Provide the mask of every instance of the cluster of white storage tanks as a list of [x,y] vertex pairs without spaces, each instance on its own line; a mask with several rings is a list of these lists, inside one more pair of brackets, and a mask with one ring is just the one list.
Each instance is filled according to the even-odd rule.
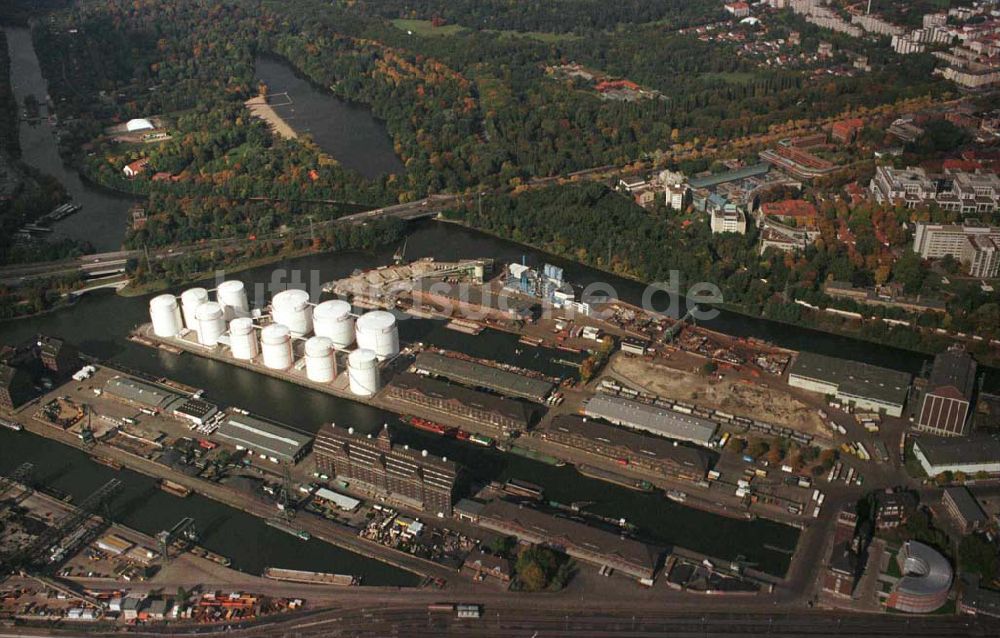
[[331,383],[336,377],[336,350],[344,350],[357,343],[357,347],[348,357],[348,379],[351,392],[360,396],[373,396],[380,388],[378,363],[398,354],[400,350],[398,328],[395,316],[387,311],[371,311],[355,319],[350,303],[342,300],[329,300],[312,307],[307,291],[292,289],[274,295],[271,303],[272,323],[259,329],[251,316],[245,285],[241,281],[229,280],[221,283],[216,290],[216,301],[211,300],[207,289],[200,287],[184,290],[179,299],[171,294],[158,295],[149,302],[154,335],[161,337],[175,337],[185,328],[195,331],[199,343],[209,347],[216,346],[228,328],[231,353],[236,360],[251,361],[260,357],[264,366],[274,370],[288,370],[294,363],[292,340],[314,334],[305,343],[305,369],[308,380],[319,383]]

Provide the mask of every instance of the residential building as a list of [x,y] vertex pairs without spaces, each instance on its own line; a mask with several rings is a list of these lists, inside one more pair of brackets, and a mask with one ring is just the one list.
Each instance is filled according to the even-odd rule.
[[509,585],[513,577],[513,570],[509,560],[505,558],[485,553],[479,550],[475,550],[468,555],[463,564],[463,571],[469,571],[475,580],[482,580],[491,579],[505,586]]
[[126,165],[123,170],[124,175],[129,178],[133,178],[144,172],[149,162],[149,158],[142,158]]
[[831,128],[831,137],[835,140],[845,144],[853,142],[856,138],[858,133],[864,126],[864,121],[860,118],[849,118],[851,119],[841,120],[834,123]]
[[725,4],[725,10],[736,18],[741,19],[750,15],[750,7],[748,3],[741,0],[742,1],[730,2]]
[[688,203],[690,190],[687,184],[686,177],[680,173],[664,170],[659,175],[659,180],[664,185],[665,199],[665,204],[674,210],[680,211],[684,209]]
[[963,249],[960,261],[968,267],[968,272],[972,277],[983,278],[992,278],[996,277],[1000,268],[1000,244],[990,237],[982,235],[966,236],[967,243]]
[[842,402],[858,408],[884,412],[890,416],[901,417],[910,386],[911,376],[907,373],[849,360],[836,358],[803,351],[799,353],[789,369],[789,385],[832,396]]
[[967,487],[963,486],[947,487],[942,497],[942,502],[950,515],[957,523],[963,534],[967,534],[982,529],[988,522],[988,518],[979,503]]
[[436,457],[428,453],[393,444],[386,426],[374,436],[360,434],[352,428],[344,428],[332,424],[320,428],[314,445],[317,471],[347,482],[354,489],[368,492],[438,516],[451,516],[455,483],[460,469],[445,457]]
[[800,179],[807,180],[828,175],[837,169],[836,165],[811,153],[804,149],[795,147],[785,143],[780,143],[773,148],[767,149],[759,154],[760,159]]
[[905,169],[895,169],[889,166],[879,166],[868,187],[879,203],[903,203],[908,209],[923,205],[935,204],[944,210],[959,212],[965,215],[994,213],[1000,206],[1000,176],[990,171],[977,170],[973,172],[946,169],[942,174],[928,174],[923,168],[909,167]]
[[962,347],[958,346],[936,356],[931,373],[922,392],[922,401],[915,423],[917,429],[936,435],[945,436],[963,436],[967,433],[970,420],[973,397],[976,389],[976,378],[977,366],[975,361]]
[[817,210],[814,204],[805,200],[783,200],[776,202],[768,202],[761,205],[761,213],[766,217],[773,217],[783,222],[803,227],[811,227],[816,226]]
[[19,406],[32,396],[33,386],[30,375],[21,368],[0,362],[0,407],[11,409]]
[[970,276],[988,278],[996,277],[1000,268],[1000,257],[997,252],[1000,245],[1000,227],[982,225],[972,220],[968,220],[962,224],[945,225],[917,222],[912,249],[924,259],[939,259],[947,255],[968,266]]

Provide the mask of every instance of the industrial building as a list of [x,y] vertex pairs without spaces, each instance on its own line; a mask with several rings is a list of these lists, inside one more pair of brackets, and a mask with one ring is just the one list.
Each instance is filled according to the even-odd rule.
[[552,383],[474,362],[425,351],[417,356],[414,366],[417,372],[423,372],[476,388],[485,388],[509,396],[542,402],[548,397],[554,387]]
[[180,395],[149,383],[136,379],[119,376],[115,376],[106,382],[104,392],[117,399],[137,406],[155,413],[159,413],[165,411],[181,398]]
[[896,583],[886,602],[888,608],[911,613],[930,613],[941,607],[947,600],[953,577],[953,570],[947,559],[934,549],[917,541],[906,541],[896,557],[902,576]]
[[542,545],[561,551],[574,558],[598,565],[608,567],[640,579],[650,579],[654,576],[660,553],[645,544],[565,518],[550,515],[540,511],[501,500],[495,500],[486,504],[479,513],[478,520],[481,526],[506,535],[514,536],[524,542]]
[[942,502],[949,513],[955,520],[963,533],[967,534],[980,529],[988,523],[988,518],[978,502],[966,486],[956,486],[945,488]]
[[913,447],[914,454],[928,476],[935,476],[946,471],[964,473],[971,476],[981,471],[993,474],[1000,473],[1000,439],[996,436],[950,437],[940,437],[922,436],[915,439]]
[[689,447],[677,445],[657,437],[649,436],[573,415],[564,415],[556,418],[552,424],[540,433],[540,437],[544,440],[615,461],[632,469],[669,478],[695,481],[703,479],[711,466],[712,460],[708,453]]
[[528,429],[533,416],[533,410],[527,405],[516,400],[500,397],[411,373],[398,374],[385,391],[385,396],[402,402],[421,406],[474,421],[483,426],[490,434],[505,435],[522,432]]
[[201,399],[190,398],[180,402],[176,402],[171,407],[173,415],[179,418],[187,420],[197,426],[203,425],[218,413],[218,408],[213,404]]
[[393,445],[386,426],[375,436],[356,433],[353,428],[344,428],[331,424],[321,428],[316,438],[315,453],[317,471],[347,482],[351,488],[369,492],[442,517],[451,515],[454,488],[459,469],[455,463],[405,446]]
[[46,370],[61,376],[70,374],[79,368],[79,353],[75,347],[59,338],[39,334],[36,341],[39,359]]
[[599,418],[618,425],[672,439],[694,443],[706,447],[710,446],[718,428],[716,423],[696,417],[618,397],[599,394],[589,399],[585,404],[584,412],[588,417]]
[[940,436],[962,436],[968,433],[973,398],[976,388],[976,377],[977,365],[973,358],[961,347],[953,347],[936,356],[931,373],[922,392],[922,400],[915,424],[917,429]]
[[0,407],[15,408],[29,399],[33,392],[33,385],[30,374],[21,368],[13,366],[6,363],[0,362]]
[[252,416],[241,414],[233,414],[223,422],[213,436],[233,445],[239,449],[243,449],[275,463],[296,464],[308,451],[312,440],[310,436],[290,429],[284,426]]
[[835,397],[840,401],[858,408],[883,412],[896,418],[902,415],[909,390],[911,378],[910,374],[868,364],[801,351],[790,367],[788,383],[792,386]]

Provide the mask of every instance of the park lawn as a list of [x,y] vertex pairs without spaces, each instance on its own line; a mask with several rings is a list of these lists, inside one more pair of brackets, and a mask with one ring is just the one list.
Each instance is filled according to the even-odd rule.
[[404,19],[395,19],[390,22],[398,29],[411,32],[415,35],[422,37],[428,37],[451,36],[456,35],[465,31],[465,27],[455,24],[444,25],[436,27],[428,20]]

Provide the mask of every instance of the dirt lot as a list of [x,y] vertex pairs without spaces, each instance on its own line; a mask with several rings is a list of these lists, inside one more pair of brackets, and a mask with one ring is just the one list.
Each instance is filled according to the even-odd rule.
[[[640,358],[615,355],[607,371],[633,387],[661,396],[793,428],[799,431],[824,435],[816,408],[808,405],[788,391],[764,386],[760,382],[727,370],[722,370],[723,378],[719,379],[717,375],[710,378],[693,371],[694,364],[686,369],[672,367],[660,362],[648,362]],[[778,382],[769,379],[768,384],[773,385]]]

